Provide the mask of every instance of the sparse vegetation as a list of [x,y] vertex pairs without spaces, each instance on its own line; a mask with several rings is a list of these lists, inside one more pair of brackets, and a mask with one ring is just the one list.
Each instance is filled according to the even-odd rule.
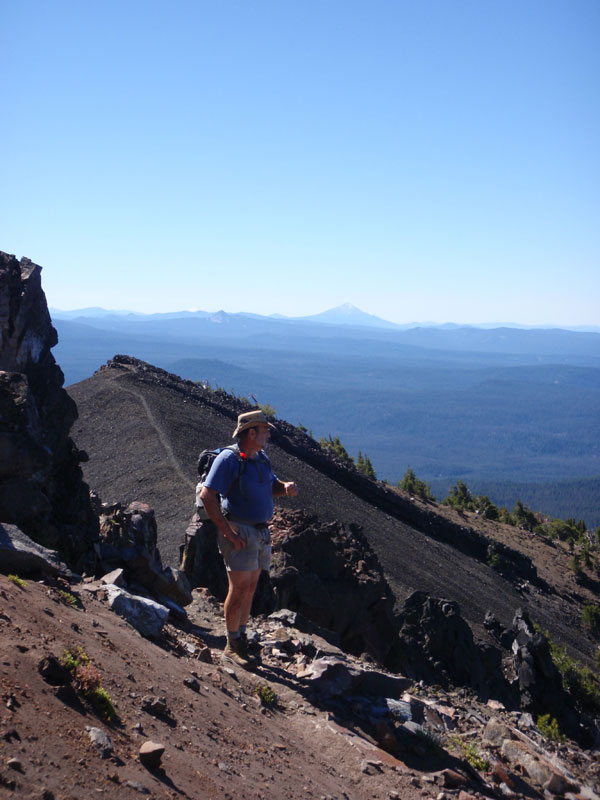
[[434,755],[441,756],[445,753],[442,738],[437,732],[426,726],[415,731],[416,735],[428,751]]
[[541,734],[549,740],[562,743],[566,741],[566,736],[561,733],[557,720],[553,718],[548,714],[546,714],[538,717],[536,724]]
[[402,480],[397,484],[400,489],[412,495],[414,495],[426,500],[435,501],[435,499],[428,484],[417,477],[412,469],[408,466]]
[[9,574],[7,579],[19,588],[23,590],[25,589],[27,585],[26,581],[21,578],[15,574]]
[[487,561],[487,565],[496,570],[500,570],[502,566],[502,560],[500,555],[497,551],[493,545],[488,548]]
[[62,663],[71,676],[76,690],[92,704],[102,718],[109,722],[117,720],[117,714],[109,694],[101,684],[101,675],[82,648],[78,647],[74,650],[65,650]]
[[596,714],[600,712],[600,674],[595,673],[587,666],[569,656],[564,645],[558,645],[551,638],[549,632],[545,630],[544,635],[549,644],[552,659],[561,676],[564,688],[570,693],[577,706],[584,711]]
[[489,763],[479,752],[474,744],[465,742],[459,735],[455,735],[450,738],[451,745],[456,749],[460,750],[463,756],[470,766],[479,771],[486,771],[489,767]]
[[73,607],[77,607],[77,600],[73,594],[64,590],[59,590],[59,594],[61,598],[64,603]]
[[359,451],[356,463],[357,469],[371,479],[376,480],[377,477],[375,471],[371,462],[368,456],[364,455]]
[[600,606],[592,603],[586,603],[583,608],[580,619],[584,629],[594,636],[600,635]]
[[328,438],[323,437],[319,439],[319,443],[322,449],[331,453],[341,460],[344,463],[348,466],[354,465],[354,462],[341,442],[338,436],[333,437],[329,434]]
[[[261,404],[259,406],[266,416],[272,418],[276,418],[276,409],[272,406],[268,404]],[[248,402],[249,405],[249,401]]]
[[266,683],[260,684],[255,688],[255,693],[259,698],[263,706],[267,707],[271,707],[277,704],[278,699],[276,694],[270,686]]

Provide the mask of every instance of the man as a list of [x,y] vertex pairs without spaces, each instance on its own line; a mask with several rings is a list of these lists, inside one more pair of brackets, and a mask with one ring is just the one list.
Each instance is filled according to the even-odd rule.
[[208,515],[218,529],[218,545],[226,566],[228,581],[228,592],[224,607],[227,641],[223,656],[247,669],[251,664],[247,649],[246,627],[261,569],[269,570],[271,556],[270,533],[267,523],[272,516],[274,508],[273,498],[280,496],[296,496],[298,492],[295,482],[282,482],[274,474],[264,448],[270,436],[271,425],[262,411],[258,410],[239,414],[233,438],[237,440],[238,453],[226,448],[215,459],[200,493],[200,498]]

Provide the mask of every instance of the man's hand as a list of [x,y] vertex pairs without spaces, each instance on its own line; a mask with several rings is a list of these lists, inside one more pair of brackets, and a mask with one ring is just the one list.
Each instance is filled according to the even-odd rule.
[[230,542],[233,546],[235,551],[238,551],[246,547],[246,542],[240,537],[238,533],[229,526],[229,531],[227,535],[224,533],[225,536]]
[[203,503],[204,507],[210,518],[222,534],[233,546],[236,551],[246,548],[246,543],[223,515],[221,509],[220,503],[217,492],[204,485],[201,490],[200,497]]
[[284,487],[285,491],[285,495],[288,496],[294,497],[298,495],[298,488],[296,483],[292,481],[290,482],[283,482]]

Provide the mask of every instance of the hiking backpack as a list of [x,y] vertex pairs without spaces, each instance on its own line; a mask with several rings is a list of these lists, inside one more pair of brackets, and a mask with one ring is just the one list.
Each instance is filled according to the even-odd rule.
[[238,445],[229,445],[231,446],[202,450],[198,458],[197,468],[199,479],[196,489],[196,503],[198,510],[203,509],[203,505],[200,497],[200,492],[207,477],[214,461],[219,454],[225,450],[229,450],[235,453],[238,459],[238,474],[230,485],[225,497],[228,495],[235,484],[240,479],[245,467],[245,459],[241,454]]

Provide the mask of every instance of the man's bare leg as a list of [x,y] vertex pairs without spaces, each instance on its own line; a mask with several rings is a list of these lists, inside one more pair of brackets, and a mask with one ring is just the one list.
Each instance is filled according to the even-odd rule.
[[224,605],[225,622],[228,632],[237,632],[241,625],[246,625],[250,612],[252,601],[260,573],[260,569],[253,571],[236,571],[232,570],[227,572],[229,587],[228,593]]

